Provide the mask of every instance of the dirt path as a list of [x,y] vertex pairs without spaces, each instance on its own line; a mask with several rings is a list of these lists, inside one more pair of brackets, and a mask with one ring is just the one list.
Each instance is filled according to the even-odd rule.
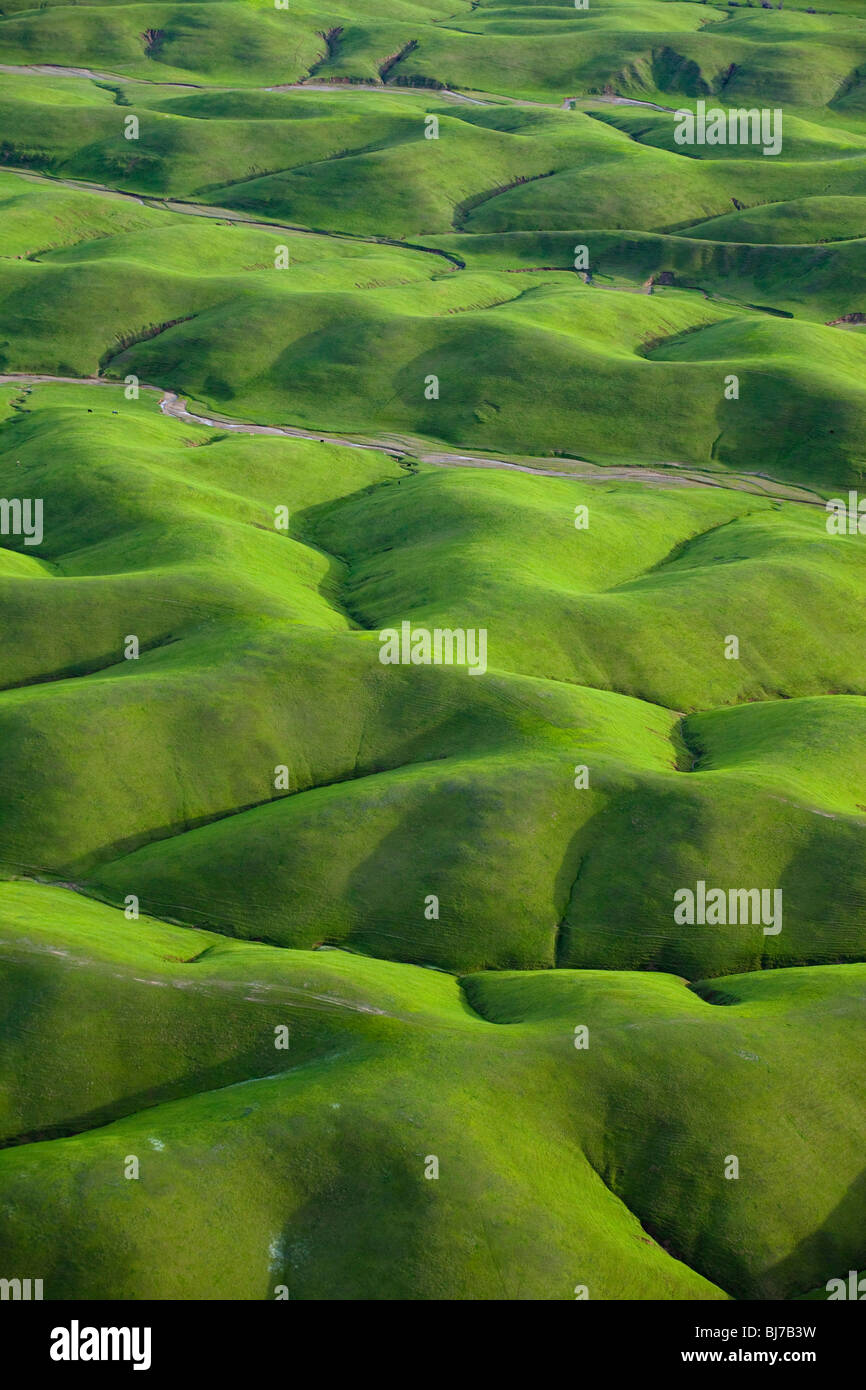
[[[213,414],[205,415],[191,411],[184,398],[172,391],[140,382],[139,389],[160,396],[159,409],[166,416],[179,421],[233,433],[297,438],[344,447],[382,452],[399,461],[419,462],[434,466],[484,468],[562,479],[604,482],[615,480],[637,481],[649,486],[683,486],[708,487],[739,491],[799,504],[825,508],[824,499],[808,490],[755,473],[709,474],[684,464],[672,462],[652,466],[598,465],[576,458],[563,460],[581,470],[545,467],[550,461],[541,459],[521,463],[480,454],[455,453],[431,448],[423,442],[391,436],[364,439],[321,430],[307,430],[300,427],[268,425]],[[120,382],[98,377],[66,377],[47,374],[0,373],[0,383],[24,386],[51,383],[70,385],[119,386]]]
[[145,78],[133,78],[120,74],[99,72],[88,68],[72,67],[48,64],[22,65],[0,64],[0,72],[12,74],[81,78],[95,81],[110,82],[139,82],[145,85],[156,86],[165,86],[190,90],[200,90],[197,84],[166,81],[162,82],[155,82]]
[[[309,81],[252,87],[234,87],[230,85],[156,81],[152,79],[89,69],[48,64],[20,65],[0,64],[0,72],[12,74],[77,78],[106,83],[125,83],[193,91],[232,92],[255,92],[313,91],[341,95],[359,91],[395,95],[417,95],[425,89],[381,83]],[[495,93],[487,93],[488,99],[445,87],[428,89],[431,100],[443,100],[463,104],[486,106],[505,104],[551,110],[563,110],[563,101],[542,102]],[[621,104],[673,113],[674,109],[653,103],[612,94],[565,99],[580,104]]]
[[615,95],[603,95],[592,98],[593,102],[602,102],[607,104],[624,105],[646,108],[668,113],[674,114],[676,109],[668,107],[651,102],[628,98],[613,94]]
[[[417,96],[421,89],[385,84],[350,82],[310,82],[287,83],[255,89],[274,92],[295,91],[314,91],[338,94],[356,91],[410,95]],[[452,100],[461,104],[480,105],[485,106],[495,104],[446,88],[432,89],[432,94],[437,99]]]
[[[219,84],[198,84],[189,82],[161,81],[80,67],[45,64],[22,65],[0,64],[0,72],[11,74],[74,78],[102,82],[136,84],[158,87],[162,86],[191,91],[264,91],[275,92],[307,90],[340,94],[355,91],[418,95],[419,89],[378,83],[308,81],[263,86],[238,88]],[[492,103],[446,88],[432,89],[435,97],[467,104],[487,105]]]

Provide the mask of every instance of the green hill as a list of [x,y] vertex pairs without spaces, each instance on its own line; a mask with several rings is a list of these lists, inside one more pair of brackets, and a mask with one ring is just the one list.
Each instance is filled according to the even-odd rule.
[[[27,1270],[50,1300],[753,1301],[822,1299],[863,1264],[863,1011],[866,994],[865,576],[858,506],[866,472],[866,5],[846,0],[819,14],[808,0],[591,0],[590,6],[485,0],[293,0],[285,10],[267,0],[5,0],[0,28],[0,1284]],[[781,141],[682,142],[686,118],[710,108],[776,117]],[[826,501],[841,498],[855,525],[835,535]]]
[[[340,953],[289,952],[244,945],[122,916],[54,889],[9,884],[0,893],[6,979],[28,987],[32,1005],[13,1014],[3,1050],[20,1084],[7,1103],[7,1125],[18,1142],[0,1153],[3,1247],[12,1263],[34,1258],[45,1272],[46,1297],[270,1298],[282,1284],[293,1298],[572,1298],[577,1284],[593,1299],[779,1297],[812,1287],[856,1258],[857,1185],[863,1141],[850,1088],[858,1074],[861,965],[745,976],[691,991],[673,977],[610,972],[483,975],[464,980]],[[58,1100],[30,1101],[48,1072]],[[289,1052],[274,1049],[275,1029],[289,1027]],[[575,1022],[589,1029],[587,1049],[573,1047]],[[722,1176],[730,1153],[739,1158],[739,1181]],[[831,1152],[819,1141],[829,1123],[839,1137]],[[82,1032],[78,1013],[92,1001],[92,1023]],[[765,1120],[771,1103],[782,1119],[771,1129]],[[424,1179],[435,1157],[439,1177]]]
[[[164,418],[149,394],[128,403],[119,388],[36,386],[2,428],[5,485],[42,496],[46,520],[42,546],[19,545],[2,585],[7,619],[0,715],[4,759],[0,859],[10,873],[72,881],[121,905],[131,893],[154,915],[301,949],[326,941],[456,971],[555,965],[675,970],[692,978],[761,967],[857,959],[863,950],[860,857],[864,815],[845,751],[862,718],[859,538],[828,536],[823,509],[716,488],[582,482],[480,469],[422,467],[414,476],[384,454],[301,440],[230,436]],[[784,930],[683,928],[674,921],[674,893],[701,880],[784,891]],[[488,673],[382,665],[378,633],[407,621],[415,627],[486,629]],[[827,619],[792,647],[788,637],[806,594]],[[440,925],[432,932],[423,907],[430,892],[440,898]],[[626,845],[632,867],[627,883],[616,871]],[[574,767],[587,766],[589,787],[575,789]],[[277,507],[289,508],[289,531],[275,527]],[[739,637],[738,659],[724,657],[729,634]],[[573,527],[577,507],[587,507],[588,530]],[[53,641],[33,646],[34,619]],[[140,657],[126,660],[129,635],[138,638]],[[828,875],[842,890],[827,904]]]
[[[459,269],[452,246],[398,248],[359,240],[228,225],[142,208],[134,212],[101,196],[59,191],[55,249],[23,250],[48,236],[54,190],[28,184],[7,175],[17,211],[7,233],[11,254],[0,261],[0,349],[4,370],[90,377],[101,371],[181,391],[208,406],[251,420],[363,435],[397,433],[517,455],[571,455],[605,463],[666,463],[764,473],[827,490],[852,485],[863,475],[864,386],[862,336],[819,324],[793,321],[677,287],[637,296],[625,286],[586,285],[578,274],[540,268],[527,279],[505,269]],[[107,231],[67,244],[88,195],[101,211]],[[559,405],[553,416],[534,388],[544,378]],[[739,379],[739,399],[724,398],[730,377]],[[114,219],[129,216],[132,228],[113,232]]]

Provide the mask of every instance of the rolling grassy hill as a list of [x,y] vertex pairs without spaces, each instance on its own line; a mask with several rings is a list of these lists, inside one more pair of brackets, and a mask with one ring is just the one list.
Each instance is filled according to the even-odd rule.
[[[826,1297],[828,1280],[864,1266],[862,1039],[866,943],[863,535],[831,535],[823,500],[860,487],[866,464],[866,7],[606,0],[567,5],[351,0],[277,8],[254,0],[59,4],[8,0],[0,17],[0,990],[0,1277],[27,1268],[53,1299],[221,1299],[752,1300]],[[677,144],[675,111],[698,103],[783,108],[784,149]],[[482,666],[382,663],[381,634],[402,628],[485,633]],[[675,905],[698,886],[772,901],[773,918],[691,922]],[[14,525],[16,499],[39,499],[39,536]]]
[[733,6],[635,0],[602,0],[583,11],[564,5],[464,3],[456,13],[445,0],[345,0],[331,8],[314,3],[279,10],[252,0],[206,0],[202,3],[69,5],[51,3],[36,11],[8,5],[0,29],[0,60],[8,63],[83,66],[159,83],[231,83],[241,86],[277,85],[308,79],[432,87],[453,86],[540,101],[567,92],[600,93],[611,87],[633,97],[663,102],[673,93],[694,97],[723,91],[736,102],[764,98],[796,107],[827,106],[838,99],[858,111],[861,81],[857,75],[866,53],[866,30],[859,3],[840,4],[836,13],[812,15],[804,4],[737,15]]
[[[863,474],[866,395],[862,384],[866,347],[859,333],[773,314],[676,286],[637,296],[628,285],[587,285],[578,273],[540,268],[518,278],[509,268],[459,268],[465,237],[425,248],[214,222],[35,183],[6,174],[11,210],[5,259],[0,259],[0,352],[5,371],[139,378],[248,419],[359,434],[399,433],[506,453],[578,456],[602,463],[668,463],[761,472],[826,490],[855,484]],[[64,245],[87,215],[81,199],[97,204],[101,233]],[[535,388],[543,378],[558,404],[552,415]],[[739,398],[725,399],[729,377],[737,377]]]
[[[0,710],[6,755],[0,856],[10,871],[72,879],[121,904],[130,892],[153,914],[304,949],[324,939],[453,970],[564,965],[669,968],[691,976],[780,964],[856,959],[862,952],[862,806],[843,751],[862,719],[859,537],[829,537],[821,509],[715,489],[661,488],[423,467],[412,475],[387,456],[303,440],[228,437],[160,417],[152,395],[128,404],[119,389],[36,387],[3,426],[5,481],[43,497],[51,543],[20,549],[3,585],[7,625]],[[722,883],[783,884],[793,900],[782,931],[676,929],[673,893],[701,877]],[[378,633],[406,622],[426,628],[486,628],[488,676],[480,682],[465,670],[382,667]],[[806,594],[828,618],[792,648],[788,638]],[[422,907],[430,891],[441,899],[441,925],[432,933]],[[634,867],[611,895],[625,845]],[[841,887],[833,906],[822,906],[828,873]],[[589,787],[574,788],[574,766],[589,767]],[[588,507],[589,530],[573,528],[577,506]],[[729,633],[740,638],[739,659],[724,657]],[[280,505],[291,512],[287,533],[273,525]],[[54,639],[34,649],[33,620]],[[528,843],[520,867],[511,862],[513,841]],[[37,803],[26,794],[32,776],[46,789]],[[139,659],[125,659],[129,634],[139,639]]]
[[[803,1292],[830,1267],[847,1268],[856,1255],[860,1151],[846,1124],[859,1067],[862,965],[741,976],[688,988],[676,977],[611,971],[483,974],[463,979],[335,953],[290,952],[229,942],[142,919],[137,923],[60,890],[17,884],[0,892],[4,968],[26,981],[36,1006],[10,1020],[3,1052],[19,1084],[4,1113],[13,1144],[2,1153],[4,1250],[13,1261],[38,1257],[59,1297],[268,1298],[283,1284],[294,1298],[572,1298],[575,1282],[588,1286],[590,1298],[688,1298],[771,1297]],[[289,1069],[275,1059],[274,1036],[289,1020]],[[722,1167],[729,1152],[740,1156],[741,1180],[726,1183]],[[781,1128],[768,1129],[765,1112],[783,1097]],[[589,1029],[589,1048],[573,1048],[575,1020]],[[431,1155],[440,1162],[437,1181],[423,1177]],[[139,1179],[123,1178],[131,1156],[140,1162]],[[830,1149],[821,1142],[829,1124],[840,1134]],[[111,1246],[118,1253],[91,1266],[92,1255]],[[54,1078],[55,1096],[44,1094],[45,1070]],[[82,1010],[97,1020],[81,1032]]]

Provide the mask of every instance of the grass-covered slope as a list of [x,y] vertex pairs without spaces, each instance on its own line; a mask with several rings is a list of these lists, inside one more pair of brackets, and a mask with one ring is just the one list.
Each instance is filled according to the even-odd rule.
[[7,5],[0,27],[0,60],[10,64],[50,64],[89,68],[155,82],[228,83],[255,87],[308,80],[474,89],[533,100],[610,91],[672,105],[671,96],[695,97],[723,92],[737,103],[761,97],[795,106],[842,104],[855,113],[862,108],[860,69],[866,48],[860,4],[841,5],[835,13],[813,15],[800,1],[783,13],[771,8],[736,14],[733,7],[637,0],[599,0],[582,12],[564,4],[462,4],[456,12],[443,0],[344,0],[328,8],[313,0],[281,10],[248,0],[206,0],[196,3],[70,5],[48,3],[38,10]]
[[[866,921],[862,534],[830,534],[824,500],[861,488],[866,462],[866,9],[861,1],[699,4],[686,0],[591,0],[591,7],[468,0],[291,0],[6,4],[0,26],[0,1269],[43,1279],[46,1299],[789,1299],[826,1297],[827,1281],[864,1267],[862,1053]],[[783,147],[679,145],[677,107],[779,108]],[[381,633],[408,629],[484,631],[481,666],[382,663]],[[724,920],[678,912],[684,892],[725,900]],[[41,507],[37,537],[14,523],[22,498]]]
[[[226,224],[65,190],[55,191],[8,174],[5,181],[14,214],[6,234],[9,251],[0,261],[0,354],[5,371],[140,378],[246,419],[363,434],[402,433],[515,455],[564,455],[608,463],[672,463],[764,473],[825,489],[855,484],[862,474],[866,397],[862,383],[866,349],[862,335],[819,323],[780,318],[764,310],[676,287],[638,296],[628,285],[586,284],[580,274],[544,268],[519,276],[506,267],[462,269],[450,246],[399,248],[356,239]],[[103,220],[104,231],[67,242],[89,196]],[[535,385],[541,378],[558,405],[552,413]],[[730,378],[737,377],[738,396],[729,399]]]
[[[864,719],[860,652],[861,538],[828,536],[823,508],[712,488],[588,483],[482,469],[403,468],[385,455],[312,441],[230,435],[164,418],[150,393],[131,403],[119,387],[40,387],[20,396],[1,430],[3,488],[43,497],[45,536],[40,547],[17,542],[1,584],[7,619],[0,700],[3,758],[0,858],[9,873],[72,880],[120,905],[132,894],[154,915],[300,949],[325,941],[452,970],[552,966],[661,968],[696,977],[758,967],[857,959],[863,950],[862,802],[846,751]],[[678,926],[673,895],[699,881],[784,890],[784,928]],[[379,632],[401,626],[485,629],[487,671],[381,664]],[[828,620],[788,641],[807,594]],[[424,912],[430,893],[440,901],[435,926]],[[32,644],[33,615],[51,640]],[[588,786],[575,787],[575,767],[587,767]],[[740,642],[736,660],[724,654],[731,634]],[[289,509],[288,530],[274,525],[280,507]],[[580,507],[587,508],[588,530],[573,526]],[[826,901],[828,876],[840,890]]]
[[[9,1017],[3,1056],[17,1082],[4,1114],[12,1145],[0,1154],[3,1246],[10,1259],[37,1258],[50,1297],[269,1298],[284,1284],[292,1298],[572,1298],[577,1284],[593,1299],[771,1297],[799,1294],[855,1260],[863,1125],[851,1092],[859,1067],[862,966],[740,977],[692,991],[672,976],[570,972],[452,977],[334,953],[289,952],[231,942],[113,913],[61,891],[12,884],[0,891],[4,998],[18,1001]],[[739,1180],[723,1177],[730,1154],[740,1159]],[[577,1024],[589,1029],[587,1049],[573,1047]],[[281,1028],[289,1028],[288,1051],[274,1047]]]

